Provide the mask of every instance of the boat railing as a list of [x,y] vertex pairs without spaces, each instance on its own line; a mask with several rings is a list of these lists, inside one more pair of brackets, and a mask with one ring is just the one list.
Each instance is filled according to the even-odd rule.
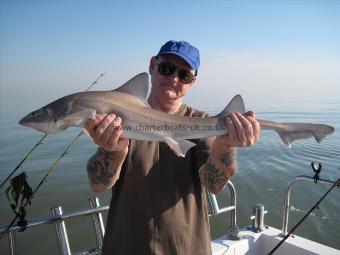
[[[28,221],[25,228],[28,229],[53,224],[55,225],[58,241],[58,245],[60,254],[64,255],[68,255],[72,254],[71,251],[67,233],[65,221],[86,216],[92,216],[92,219],[95,229],[98,247],[85,250],[74,254],[79,254],[83,255],[88,254],[95,254],[100,251],[99,247],[101,247],[104,234],[105,230],[102,216],[102,212],[108,211],[109,206],[100,206],[98,197],[93,198],[89,199],[90,207],[92,208],[63,214],[62,206],[56,207],[51,209],[54,216],[43,219],[32,221]],[[0,234],[8,234],[9,246],[9,254],[13,255],[17,254],[16,249],[16,232],[21,231],[21,226],[15,225],[8,229],[4,226],[0,226]]]
[[227,233],[230,239],[235,240],[239,239],[239,229],[237,225],[236,206],[236,190],[232,182],[228,180],[227,186],[230,192],[231,196],[230,202],[230,206],[220,208],[218,202],[217,197],[209,192],[207,192],[207,198],[209,206],[211,212],[209,216],[213,215],[222,214],[220,213],[230,212],[230,225],[227,231]]
[[[34,221],[28,221],[26,228],[27,229],[53,224],[55,227],[58,241],[58,245],[60,254],[65,255],[75,254],[79,255],[96,254],[100,252],[105,232],[102,213],[108,211],[109,206],[100,206],[99,199],[96,197],[89,199],[90,207],[91,208],[78,211],[67,213],[64,214],[61,206],[52,208],[52,216],[47,218]],[[92,216],[97,242],[97,247],[84,250],[79,252],[73,253],[71,251],[68,235],[65,222],[77,218],[86,216]],[[232,238],[238,237],[238,229],[236,223],[236,191],[233,184],[229,181],[227,185],[231,193],[231,205],[220,209],[216,196],[208,192],[207,193],[207,199],[210,209],[209,216],[216,215],[225,212],[231,211],[231,224],[228,230]],[[9,243],[9,254],[13,255],[17,254],[16,249],[16,232],[20,231],[22,227],[15,225],[7,229],[7,226],[0,226],[0,235],[7,234]]]
[[284,197],[284,209],[283,218],[282,231],[281,235],[286,236],[288,232],[288,226],[289,212],[291,208],[290,201],[290,196],[291,190],[294,184],[299,181],[305,181],[317,183],[325,185],[332,185],[336,183],[337,182],[325,179],[320,178],[316,180],[314,177],[303,175],[296,177],[287,184],[287,188]]

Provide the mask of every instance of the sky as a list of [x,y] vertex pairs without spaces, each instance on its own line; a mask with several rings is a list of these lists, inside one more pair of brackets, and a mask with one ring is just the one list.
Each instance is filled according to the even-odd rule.
[[83,90],[102,73],[106,73],[96,89],[101,90],[113,89],[140,72],[148,71],[149,58],[157,53],[162,44],[171,39],[188,41],[200,49],[201,57],[201,65],[196,86],[192,90],[193,97],[224,96],[226,101],[234,94],[242,94],[249,98],[273,95],[315,97],[340,97],[340,1],[323,0],[317,1],[158,1],[101,1],[39,0],[14,1],[0,0],[0,50],[1,114],[13,108],[13,102],[21,109],[39,107],[58,97]]

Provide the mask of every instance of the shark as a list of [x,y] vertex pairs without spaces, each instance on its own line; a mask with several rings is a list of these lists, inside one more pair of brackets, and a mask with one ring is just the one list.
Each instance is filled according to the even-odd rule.
[[[218,114],[214,116],[202,117],[189,117],[170,114],[152,108],[147,104],[147,99],[150,88],[148,73],[140,73],[116,89],[111,91],[94,91],[80,92],[65,96],[50,103],[43,107],[28,114],[19,121],[19,124],[30,127],[46,134],[56,133],[64,130],[70,127],[80,127],[84,128],[87,120],[95,117],[96,114],[106,114],[113,113],[122,118],[123,137],[130,139],[165,142],[174,152],[178,156],[184,157],[187,151],[191,148],[196,145],[191,139],[199,139],[227,134],[228,131],[225,120],[232,112],[246,113],[244,101],[240,95],[234,96],[226,107]],[[328,135],[334,132],[334,127],[323,124],[304,123],[292,122],[279,123],[267,120],[256,119],[259,123],[261,130],[271,130],[277,132],[282,141],[286,145],[291,146],[295,140],[313,137],[319,143]]]

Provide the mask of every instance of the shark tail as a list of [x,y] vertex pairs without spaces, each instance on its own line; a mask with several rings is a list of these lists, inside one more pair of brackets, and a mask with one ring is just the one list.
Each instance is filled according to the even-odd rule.
[[283,143],[290,147],[295,140],[304,139],[306,139],[312,137],[319,143],[328,135],[334,132],[334,128],[330,126],[322,124],[294,123],[281,123],[289,128],[277,131]]
[[328,135],[334,132],[334,127],[327,125],[322,124],[300,123],[278,123],[267,121],[260,121],[261,129],[266,130],[273,130],[277,132],[281,139],[284,144],[290,147],[295,140],[306,139],[312,137],[319,143]]
[[[312,137],[319,143],[328,135],[334,132],[335,128],[331,126],[322,124],[300,123],[277,123],[269,121],[263,120],[258,120],[260,124],[262,130],[272,130],[278,133],[281,139],[284,144],[290,147],[295,140],[306,139]],[[222,125],[225,125],[224,118],[232,112],[239,112],[245,115],[246,111],[245,106],[242,97],[236,94],[222,112],[215,116],[218,118]]]

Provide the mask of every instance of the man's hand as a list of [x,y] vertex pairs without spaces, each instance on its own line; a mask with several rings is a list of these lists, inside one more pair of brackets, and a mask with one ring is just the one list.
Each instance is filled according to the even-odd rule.
[[199,171],[201,182],[212,193],[216,194],[222,191],[227,183],[230,177],[235,175],[237,171],[236,151],[236,147],[247,147],[256,143],[259,139],[260,127],[258,122],[256,121],[254,112],[247,112],[246,117],[239,113],[231,113],[229,117],[226,118],[226,124],[229,132],[225,135],[219,136],[214,140],[209,157],[205,165],[202,166]]
[[96,115],[95,119],[91,119],[87,121],[85,128],[89,133],[93,140],[98,146],[107,151],[122,151],[126,149],[129,143],[129,140],[121,137],[123,130],[121,124],[121,118],[116,116],[115,114],[110,114],[106,115]]
[[216,137],[214,145],[218,147],[223,150],[224,148],[227,149],[233,147],[248,147],[255,144],[259,140],[260,134],[260,127],[258,123],[255,118],[255,113],[251,111],[246,113],[246,116],[244,116],[240,113],[231,113],[226,119],[226,123],[228,130],[228,134],[221,136]]
[[95,143],[100,147],[97,151],[89,160],[87,166],[87,172],[92,189],[97,192],[109,189],[115,184],[119,177],[123,163],[128,152],[128,148],[129,140],[121,137],[122,133],[121,119],[114,114],[109,114],[107,115],[96,115],[95,119],[88,120],[86,124],[86,128]]

